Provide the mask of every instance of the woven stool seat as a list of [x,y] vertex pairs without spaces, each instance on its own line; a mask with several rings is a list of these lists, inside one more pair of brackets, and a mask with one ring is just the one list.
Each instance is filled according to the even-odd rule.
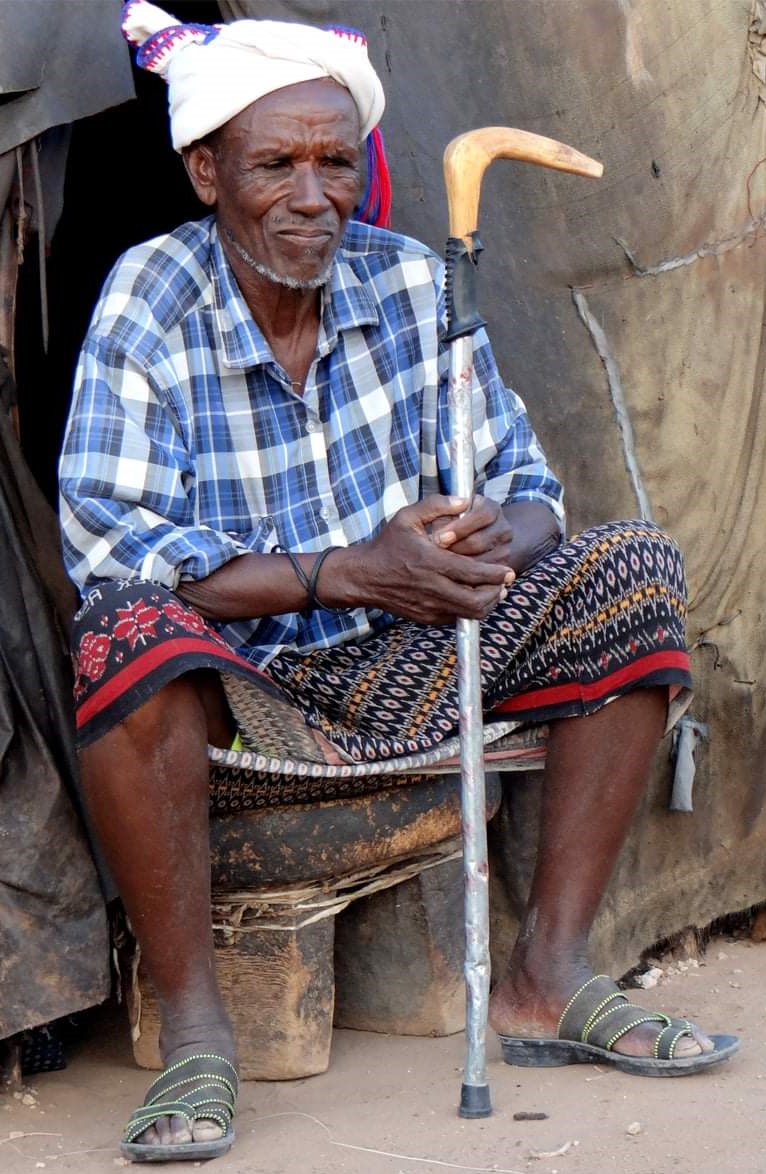
[[[209,747],[211,814],[220,814],[232,811],[246,811],[359,797],[410,785],[438,775],[459,773],[460,738],[454,737],[441,744],[437,749],[392,760],[336,765],[286,755],[278,757],[253,749],[238,751]],[[487,769],[500,772],[537,770],[544,766],[548,731],[546,726],[507,730],[502,729],[495,738],[486,742],[484,758]],[[498,729],[490,725],[486,728],[489,739]]]

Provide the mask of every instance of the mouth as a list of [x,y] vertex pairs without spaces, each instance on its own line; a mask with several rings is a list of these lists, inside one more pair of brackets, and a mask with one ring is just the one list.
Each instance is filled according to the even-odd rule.
[[296,242],[302,244],[313,245],[317,245],[325,243],[332,238],[333,234],[330,230],[309,230],[294,228],[288,229],[280,230],[278,234],[280,238]]

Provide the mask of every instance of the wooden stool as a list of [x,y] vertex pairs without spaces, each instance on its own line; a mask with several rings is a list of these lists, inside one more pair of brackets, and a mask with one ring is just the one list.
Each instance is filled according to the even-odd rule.
[[[223,995],[234,1025],[243,1078],[276,1080],[303,1077],[327,1070],[333,1025],[404,1034],[446,1034],[463,1028],[463,943],[459,776],[449,774],[425,778],[362,797],[218,816],[210,822],[216,962]],[[158,1007],[139,958],[134,956],[126,984],[135,1060],[142,1067],[160,1069]],[[487,818],[500,807],[501,787],[496,776],[487,776]]]
[[464,937],[463,905],[464,885],[461,842],[457,838],[453,857],[446,856],[439,867],[420,871],[415,877],[354,902],[335,919],[335,1026],[397,1035],[442,1036],[462,1030],[465,1022]]

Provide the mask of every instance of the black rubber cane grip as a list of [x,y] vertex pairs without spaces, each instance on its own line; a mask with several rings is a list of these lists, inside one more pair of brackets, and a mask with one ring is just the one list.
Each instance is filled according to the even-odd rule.
[[487,323],[478,312],[478,303],[476,274],[479,254],[483,249],[477,233],[473,232],[471,236],[473,247],[469,250],[462,238],[448,237],[445,252],[445,287],[448,329],[445,338],[446,342],[472,334]]
[[491,1115],[492,1111],[489,1086],[485,1085],[478,1086],[462,1083],[461,1088],[461,1094],[458,1115],[463,1118],[482,1118]]

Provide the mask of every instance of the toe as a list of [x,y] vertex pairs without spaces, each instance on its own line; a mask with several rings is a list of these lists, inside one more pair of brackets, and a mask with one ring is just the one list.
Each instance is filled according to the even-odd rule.
[[714,1042],[692,1023],[691,1027],[691,1035],[686,1035],[679,1039],[674,1050],[674,1058],[684,1058],[712,1052],[716,1049]]
[[192,1128],[192,1137],[195,1142],[207,1142],[217,1140],[223,1136],[224,1131],[220,1124],[214,1120],[203,1118],[194,1121]]
[[157,1130],[153,1125],[135,1138],[135,1143],[142,1145],[156,1145],[160,1143],[160,1137]]
[[171,1117],[160,1118],[155,1127],[158,1143],[164,1145],[189,1144],[192,1140],[192,1132],[186,1117],[175,1115]]

